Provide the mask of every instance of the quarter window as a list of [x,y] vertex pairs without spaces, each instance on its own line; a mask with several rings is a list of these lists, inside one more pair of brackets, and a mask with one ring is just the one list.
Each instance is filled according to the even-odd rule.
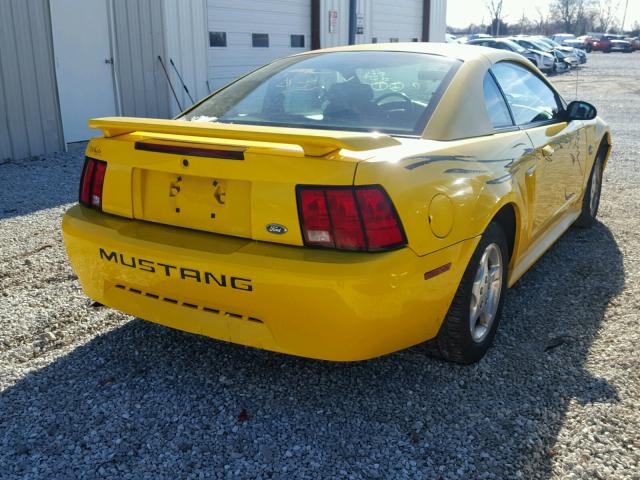
[[552,121],[560,118],[562,109],[555,92],[541,79],[526,68],[510,62],[501,62],[492,67],[493,73],[506,96],[512,111],[517,125]]
[[252,36],[252,46],[255,47],[269,47],[269,35],[266,33],[253,33]]
[[513,122],[510,115],[506,102],[491,74],[488,71],[484,78],[483,91],[484,89],[484,98],[488,114],[493,127],[498,128],[513,126]]

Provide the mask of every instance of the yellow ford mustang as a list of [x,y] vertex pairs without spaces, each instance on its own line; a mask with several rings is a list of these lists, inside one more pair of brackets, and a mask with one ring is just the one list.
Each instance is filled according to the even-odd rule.
[[591,226],[597,213],[603,171],[611,146],[609,129],[587,102],[566,102],[530,62],[511,52],[461,45],[393,43],[313,51],[275,61],[214,93],[174,120],[107,118],[89,121],[104,134],[89,143],[80,188],[80,205],[69,209],[62,224],[68,255],[87,295],[103,304],[157,323],[227,341],[312,358],[342,361],[368,359],[427,341],[431,352],[461,364],[479,360],[491,345],[500,317],[505,291],[573,224]]

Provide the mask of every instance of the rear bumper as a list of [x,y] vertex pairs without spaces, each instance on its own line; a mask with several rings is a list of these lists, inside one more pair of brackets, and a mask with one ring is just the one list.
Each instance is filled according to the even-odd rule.
[[[433,338],[437,333],[478,239],[467,240],[421,258],[408,248],[377,254],[312,249],[272,244],[159,225],[117,217],[77,206],[69,210],[63,219],[63,235],[69,257],[86,294],[94,300],[129,314],[174,328],[226,341],[305,357],[341,361],[361,360],[386,354]],[[424,274],[450,262],[451,269],[426,281]]]

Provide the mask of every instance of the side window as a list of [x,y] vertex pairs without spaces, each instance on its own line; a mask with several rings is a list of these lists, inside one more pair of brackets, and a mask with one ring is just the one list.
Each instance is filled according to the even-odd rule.
[[513,126],[513,122],[510,115],[507,105],[496,83],[491,74],[488,72],[485,74],[483,87],[485,104],[486,104],[487,112],[493,127],[497,128]]
[[508,62],[500,62],[492,67],[493,73],[506,96],[512,111],[517,125],[521,125],[558,119],[561,115],[561,106],[555,93],[544,81],[523,66]]

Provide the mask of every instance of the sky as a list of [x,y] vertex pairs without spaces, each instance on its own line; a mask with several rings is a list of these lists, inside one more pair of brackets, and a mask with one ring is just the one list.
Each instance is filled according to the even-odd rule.
[[[447,0],[447,25],[455,27],[463,27],[467,26],[471,23],[480,24],[484,18],[485,24],[489,22],[489,15],[485,0]],[[524,13],[529,19],[535,19],[537,15],[536,7],[540,8],[543,12],[548,10],[551,0],[504,0],[504,5],[503,9],[506,23],[517,23]],[[640,0],[628,0],[627,18],[624,25],[628,29],[636,21],[640,23]],[[620,0],[619,13],[620,21],[622,16],[624,8],[625,0]]]

